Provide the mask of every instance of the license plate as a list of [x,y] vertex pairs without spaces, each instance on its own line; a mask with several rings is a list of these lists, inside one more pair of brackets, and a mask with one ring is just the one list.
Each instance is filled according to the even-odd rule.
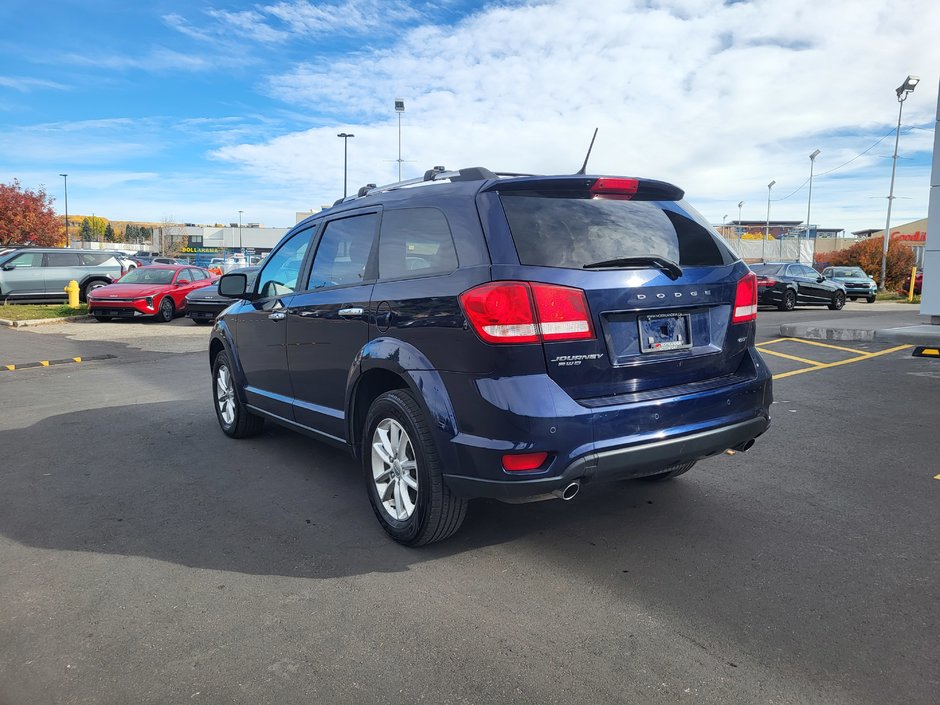
[[664,313],[641,316],[638,320],[640,349],[642,353],[651,353],[687,349],[692,347],[690,331],[690,318],[689,314]]

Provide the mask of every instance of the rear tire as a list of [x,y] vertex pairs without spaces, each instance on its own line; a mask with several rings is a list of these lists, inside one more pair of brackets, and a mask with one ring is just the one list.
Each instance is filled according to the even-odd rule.
[[841,292],[837,292],[828,306],[829,310],[840,310],[844,307],[845,303],[845,295]]
[[690,461],[690,462],[674,465],[662,472],[641,478],[645,481],[658,482],[672,479],[688,472],[696,463],[696,461]]
[[221,429],[227,435],[233,438],[245,438],[257,435],[262,431],[264,424],[264,419],[248,411],[239,399],[235,384],[231,363],[226,352],[222,351],[216,357],[213,364],[212,389],[214,406]]
[[195,318],[191,319],[195,324],[203,326],[207,325],[211,325],[215,321],[211,319],[199,319]]
[[443,481],[442,466],[429,426],[421,409],[412,394],[404,390],[394,390],[383,394],[374,401],[367,415],[361,443],[362,465],[368,496],[378,521],[392,539],[407,546],[420,546],[445,539],[457,531],[466,516],[467,500],[453,495]]
[[102,280],[91,280],[82,286],[80,290],[80,302],[87,302],[87,297],[88,293],[102,287],[107,286],[109,282]]
[[782,301],[778,306],[779,310],[784,311],[791,311],[795,308],[796,302],[796,294],[791,290],[787,290]]
[[96,321],[104,323],[105,322],[110,322],[112,318],[108,316],[104,316],[96,315],[93,317],[97,320]]

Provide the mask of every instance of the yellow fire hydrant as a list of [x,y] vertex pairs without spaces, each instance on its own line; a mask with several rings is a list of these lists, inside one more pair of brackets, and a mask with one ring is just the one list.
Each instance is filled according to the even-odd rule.
[[68,293],[68,308],[75,309],[79,308],[79,286],[77,280],[71,280],[63,290]]

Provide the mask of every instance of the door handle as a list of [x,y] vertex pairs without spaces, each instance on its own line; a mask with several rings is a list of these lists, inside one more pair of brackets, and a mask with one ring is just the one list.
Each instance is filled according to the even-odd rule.
[[268,315],[268,319],[276,321],[284,320],[287,314],[281,311],[276,311]]
[[361,317],[364,313],[364,309],[360,307],[352,307],[350,308],[345,308],[338,311],[339,316],[344,317]]

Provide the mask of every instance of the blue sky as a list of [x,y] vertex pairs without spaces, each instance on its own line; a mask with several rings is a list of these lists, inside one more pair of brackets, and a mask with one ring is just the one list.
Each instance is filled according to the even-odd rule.
[[905,104],[893,224],[926,216],[940,63],[940,46],[932,32],[940,25],[940,3],[915,0],[894,7],[872,0],[771,0],[729,3],[713,0],[542,0],[489,2],[376,0],[157,1],[149,2],[4,0],[0,10],[0,182],[46,187],[63,210],[61,172],[69,173],[69,211],[124,220],[228,223],[238,220],[288,227],[297,211],[316,209],[343,195],[343,142],[335,134],[349,131],[349,188],[397,179],[398,123],[392,101],[403,97],[402,158],[406,178],[439,163],[451,167],[483,165],[495,170],[564,173],[578,169],[594,126],[600,129],[589,172],[651,176],[675,182],[713,223],[737,218],[739,200],[745,220],[766,217],[767,183],[774,178],[772,218],[805,219],[809,154],[818,147],[812,221],[824,227],[883,228],[897,110],[894,89],[911,73],[923,80]]

